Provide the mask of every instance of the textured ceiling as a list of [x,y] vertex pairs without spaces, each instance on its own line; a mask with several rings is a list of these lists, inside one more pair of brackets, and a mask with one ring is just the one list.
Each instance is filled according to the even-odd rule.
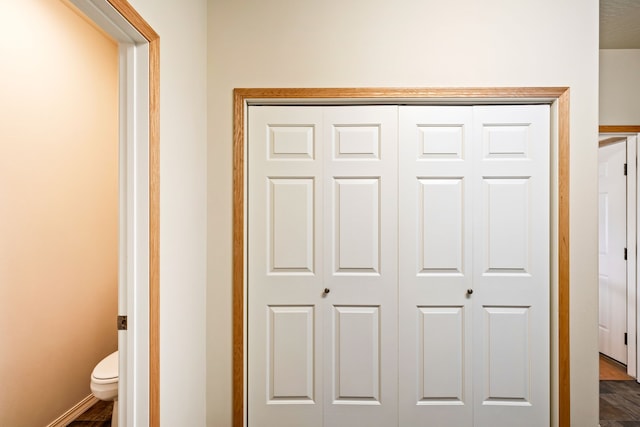
[[640,49],[640,0],[600,0],[600,49]]

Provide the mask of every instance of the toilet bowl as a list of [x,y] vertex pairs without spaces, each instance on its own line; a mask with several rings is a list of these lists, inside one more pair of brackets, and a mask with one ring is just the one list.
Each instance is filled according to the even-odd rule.
[[117,427],[118,415],[117,407],[118,405],[118,385],[119,381],[118,360],[118,350],[102,359],[95,367],[92,372],[90,386],[92,392],[95,397],[101,400],[114,402],[111,426]]

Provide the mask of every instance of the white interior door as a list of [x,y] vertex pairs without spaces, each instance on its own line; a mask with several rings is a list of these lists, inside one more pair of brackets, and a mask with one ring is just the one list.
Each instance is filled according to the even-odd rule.
[[624,165],[626,161],[626,141],[616,143],[599,148],[599,335],[599,346],[600,352],[624,364],[627,364],[627,349],[625,343],[627,300],[626,262],[624,253],[626,245],[626,177],[624,173]]
[[549,106],[471,107],[361,106],[357,107],[249,107],[248,160],[248,426],[381,426],[494,427],[547,425],[549,416]]
[[250,107],[249,112],[249,243],[248,247],[249,421],[249,426],[346,426],[361,425],[387,427],[397,423],[397,172],[397,107]]
[[400,426],[545,426],[549,419],[549,148],[549,106],[485,107],[400,107],[400,361]]
[[549,105],[531,106],[474,106],[474,178],[473,187],[474,219],[473,242],[473,352],[474,427],[537,427],[549,424],[550,416],[550,268],[550,144]]
[[471,426],[473,413],[472,384],[472,301],[466,293],[473,286],[472,247],[473,212],[472,187],[473,178],[472,133],[473,107],[451,107],[417,106],[400,109],[399,205],[402,216],[399,226],[400,327],[399,334],[400,426],[429,426],[450,427]]
[[397,424],[397,311],[397,244],[398,205],[397,201],[397,107],[393,106],[361,107],[329,107],[324,109],[324,139],[323,144],[324,162],[324,246],[325,288],[331,292],[324,295],[325,328],[324,355],[325,426],[336,427],[370,426],[389,427]]
[[323,349],[322,345],[324,310],[319,306],[324,287],[324,264],[322,238],[324,225],[322,220],[323,170],[322,145],[322,110],[318,108],[251,107],[249,111],[248,156],[248,243],[247,247],[248,315],[248,426],[323,427]]

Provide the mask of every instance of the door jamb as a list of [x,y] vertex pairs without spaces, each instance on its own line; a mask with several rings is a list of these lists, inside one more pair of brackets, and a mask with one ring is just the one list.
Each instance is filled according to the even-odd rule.
[[119,47],[119,70],[120,90],[119,94],[120,178],[119,190],[120,212],[120,265],[119,281],[125,281],[126,295],[119,291],[119,307],[119,314],[130,316],[126,333],[119,332],[119,347],[123,344],[126,355],[120,355],[120,362],[126,361],[125,385],[120,384],[119,391],[126,395],[120,396],[121,416],[125,425],[146,425],[156,427],[160,426],[159,337],[159,261],[159,173],[160,123],[159,36],[137,11],[125,0],[65,0],[72,3],[93,24],[116,40]]
[[246,282],[245,273],[246,247],[245,243],[246,225],[245,219],[246,185],[245,180],[246,110],[249,103],[270,103],[289,104],[356,103],[425,103],[429,104],[452,103],[527,103],[536,102],[551,104],[556,119],[551,137],[556,151],[552,173],[555,189],[553,204],[555,208],[554,224],[556,245],[552,245],[554,258],[552,262],[552,282],[557,280],[556,313],[550,313],[557,326],[552,332],[552,338],[557,335],[558,345],[552,356],[557,355],[558,381],[552,388],[557,387],[558,427],[570,427],[570,354],[569,319],[570,276],[569,201],[569,167],[570,163],[569,112],[570,91],[568,87],[539,87],[535,88],[303,88],[238,88],[234,89],[233,172],[233,394],[233,427],[244,427],[246,422],[246,392],[245,388],[246,368]]

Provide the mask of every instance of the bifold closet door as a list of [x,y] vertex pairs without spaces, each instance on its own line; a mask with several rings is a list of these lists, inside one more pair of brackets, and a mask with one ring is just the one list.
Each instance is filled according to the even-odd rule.
[[547,105],[531,106],[474,106],[474,154],[476,158],[473,189],[474,217],[473,257],[474,261],[473,326],[473,349],[474,427],[537,427],[550,424],[550,157],[550,111]]
[[549,292],[550,202],[549,106],[276,106],[248,107],[247,218],[247,377],[248,427],[468,427],[537,427],[549,424]]
[[549,280],[549,106],[480,106],[476,107],[400,107],[400,246],[399,329],[400,426],[536,427],[549,424]]
[[473,204],[471,187],[473,179],[472,133],[473,107],[400,107],[399,122],[400,133],[399,174],[399,207],[402,216],[399,225],[399,340],[400,426],[425,427],[455,427],[472,426],[473,407],[472,390],[472,301],[466,290],[473,288],[472,250]]
[[397,200],[397,106],[360,106],[356,107],[325,107],[324,112],[324,248],[325,286],[330,292],[324,297],[324,367],[325,427],[384,427],[395,426],[397,422],[398,311],[397,242],[398,209]]
[[319,306],[324,285],[323,241],[323,161],[318,140],[322,139],[322,108],[250,107],[248,113],[248,158],[246,175],[248,183],[247,272],[248,323],[247,328],[248,426],[323,427],[323,366],[322,329],[324,322],[324,310]]
[[348,427],[359,425],[386,427],[397,425],[397,162],[397,106],[365,107],[249,107],[248,162],[248,423],[249,427],[302,426]]

